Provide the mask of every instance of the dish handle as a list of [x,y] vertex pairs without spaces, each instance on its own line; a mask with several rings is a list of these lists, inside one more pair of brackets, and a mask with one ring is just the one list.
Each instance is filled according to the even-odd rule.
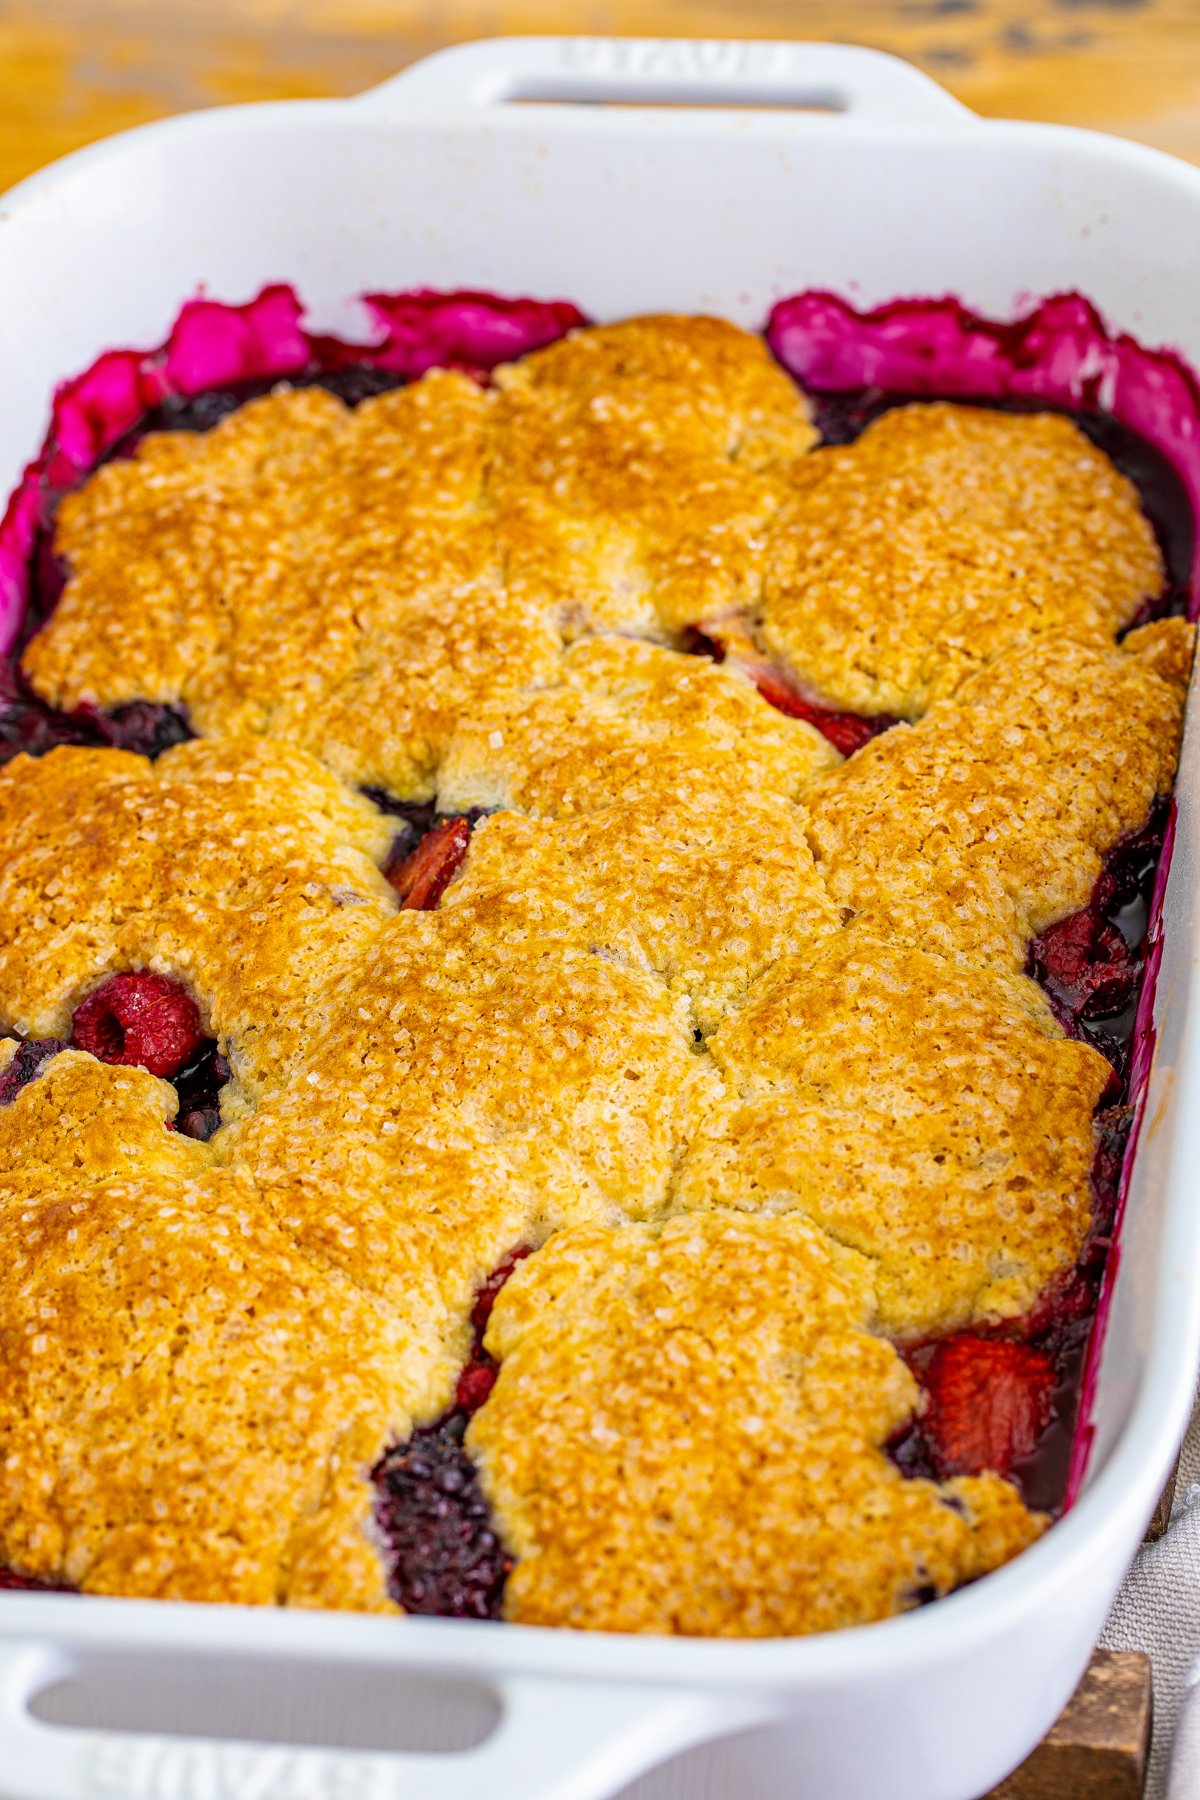
[[521,1796],[521,1800],[602,1800],[677,1751],[773,1715],[760,1698],[752,1708],[730,1696],[659,1687],[564,1681],[507,1674],[488,1675],[500,1708],[499,1722],[485,1741],[468,1750],[448,1753],[370,1752],[150,1733],[88,1729],[45,1723],[30,1710],[39,1693],[82,1672],[75,1656],[48,1645],[14,1644],[0,1647],[0,1800],[479,1800],[486,1795]]
[[480,108],[516,101],[776,107],[908,121],[966,119],[971,113],[929,77],[899,58],[871,49],[847,45],[780,41],[554,37],[493,38],[454,46],[432,54],[359,97],[364,102],[409,110]]

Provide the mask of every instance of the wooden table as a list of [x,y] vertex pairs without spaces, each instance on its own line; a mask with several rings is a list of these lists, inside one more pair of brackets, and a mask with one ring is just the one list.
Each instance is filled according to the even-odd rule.
[[482,35],[558,31],[843,39],[895,51],[914,61],[984,114],[1057,120],[1118,132],[1200,162],[1200,0],[0,0],[0,189],[53,157],[106,133],[177,110],[226,101],[355,92],[443,43]]

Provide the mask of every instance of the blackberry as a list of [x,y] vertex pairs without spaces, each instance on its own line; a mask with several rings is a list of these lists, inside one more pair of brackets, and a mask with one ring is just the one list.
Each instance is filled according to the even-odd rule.
[[387,1548],[390,1594],[409,1613],[458,1618],[499,1619],[505,1581],[514,1564],[493,1527],[489,1505],[480,1488],[476,1468],[459,1439],[464,1421],[459,1418],[415,1432],[408,1443],[386,1452],[372,1474],[379,1493],[375,1516]]
[[21,1089],[38,1076],[47,1062],[61,1050],[68,1047],[65,1041],[57,1038],[32,1039],[22,1043],[5,1069],[0,1074],[0,1105],[10,1104]]

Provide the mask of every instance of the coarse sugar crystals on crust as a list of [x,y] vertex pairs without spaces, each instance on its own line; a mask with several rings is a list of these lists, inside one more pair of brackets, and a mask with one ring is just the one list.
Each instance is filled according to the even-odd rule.
[[871,1259],[880,1323],[891,1333],[911,1339],[1023,1314],[1054,1276],[1076,1259],[1089,1223],[1094,1110],[1113,1075],[1107,1060],[1088,1045],[1065,1038],[1037,984],[1027,979],[880,942],[854,926],[773,967],[709,1044],[731,1097],[700,1124],[671,1195],[679,1210],[740,1210],[761,1216],[799,1212],[842,1244]]
[[882,1448],[918,1405],[917,1385],[893,1348],[872,1333],[871,1264],[827,1239],[804,1220],[705,1217],[672,1220],[662,1228],[565,1231],[514,1273],[495,1305],[485,1344],[501,1363],[497,1386],[470,1426],[466,1438],[505,1540],[518,1557],[506,1591],[506,1616],[519,1622],[613,1630],[754,1637],[804,1633],[868,1622],[911,1607],[1007,1561],[1044,1529],[1010,1485],[993,1474],[939,1484],[902,1478]]
[[[383,1566],[370,1529],[373,1499],[366,1475],[388,1443],[445,1409],[472,1344],[470,1313],[477,1288],[515,1246],[536,1241],[544,1205],[533,1181],[519,1177],[502,1147],[464,1128],[399,1137],[382,1181],[355,1154],[352,1132],[328,1170],[301,1156],[297,1177],[275,1168],[260,1181],[214,1173],[214,1149],[167,1129],[177,1100],[171,1087],[140,1069],[110,1067],[65,1049],[0,1112],[0,1244],[28,1229],[26,1247],[41,1244],[50,1263],[26,1279],[10,1313],[0,1291],[0,1343],[12,1351],[14,1381],[29,1380],[50,1447],[70,1456],[68,1425],[79,1395],[65,1373],[51,1392],[34,1362],[24,1367],[20,1319],[56,1330],[67,1305],[113,1311],[113,1346],[100,1395],[78,1404],[83,1460],[127,1454],[123,1485],[103,1495],[107,1526],[119,1533],[118,1565],[106,1545],[96,1566],[39,1520],[27,1540],[18,1536],[31,1511],[24,1500],[0,1551],[27,1573],[77,1582],[94,1591],[376,1606],[383,1601]],[[298,1273],[297,1308],[320,1308],[322,1287],[331,1299],[330,1327],[349,1335],[315,1340],[312,1367],[294,1361],[302,1407],[289,1405],[285,1370],[253,1340],[280,1327],[253,1282],[273,1264],[280,1281],[290,1267]],[[190,1436],[206,1428],[240,1448],[222,1534],[236,1539],[245,1557],[204,1553],[185,1540],[220,1514],[188,1485],[207,1479]],[[340,1443],[336,1407],[372,1396],[372,1355],[382,1349],[389,1401],[374,1400]],[[333,1407],[310,1451],[300,1442],[315,1417],[305,1386],[333,1381]],[[87,1518],[83,1471],[57,1477],[73,1525]],[[320,1505],[296,1504],[324,1443],[331,1459]],[[187,1240],[215,1237],[208,1294],[189,1290],[202,1251]],[[258,1495],[272,1495],[279,1516],[266,1526],[237,1516]],[[235,1383],[246,1420],[220,1418],[220,1382]],[[122,1299],[138,1320],[126,1357],[117,1357]],[[68,1301],[61,1278],[86,1244],[90,1274],[75,1274]],[[348,1367],[361,1345],[369,1380],[357,1396]],[[167,1504],[174,1456],[186,1488],[180,1509]],[[7,1416],[0,1373],[0,1433],[29,1401],[22,1387]],[[153,1329],[178,1316],[175,1338],[156,1347]],[[264,1432],[253,1430],[257,1405],[268,1408]],[[65,1323],[69,1331],[86,1329],[86,1312]],[[189,1416],[171,1427],[176,1404]],[[31,1484],[44,1459],[24,1471]]]
[[452,738],[439,775],[438,800],[443,812],[507,807],[545,817],[566,817],[622,802],[660,804],[666,794],[680,800],[719,795],[736,804],[748,792],[797,796],[815,777],[840,762],[837,753],[811,725],[785,717],[763,700],[745,677],[708,660],[614,635],[581,641],[566,652],[557,682],[533,691],[502,694],[485,704]]
[[210,1032],[221,1038],[241,1088],[252,1094],[282,1066],[319,1017],[321,991],[362,950],[396,905],[379,870],[393,827],[370,803],[340,785],[315,759],[286,746],[253,740],[186,742],[152,764],[130,752],[62,747],[39,759],[15,758],[0,773],[0,992],[7,1026],[29,1036],[68,1036],[73,1008],[111,973],[146,966],[190,986]]
[[772,358],[761,339],[716,318],[656,315],[583,330],[498,371],[498,450],[489,488],[499,511],[508,580],[516,591],[554,597],[568,629],[619,629],[659,637],[717,611],[746,604],[757,593],[769,523],[786,496],[790,465],[817,441],[805,396]]
[[0,1442],[0,1563],[27,1575],[74,1584],[87,1592],[262,1603],[311,1602],[389,1611],[381,1558],[369,1536],[369,1469],[386,1442],[409,1432],[413,1353],[407,1321],[295,1247],[259,1191],[242,1175],[221,1171],[189,1181],[158,1175],[97,1184],[65,1184],[34,1199],[0,1201]]
[[999,657],[913,726],[898,726],[872,742],[804,797],[816,861],[832,898],[863,915],[874,933],[1015,969],[1023,966],[1029,939],[1085,904],[1101,871],[1101,858],[1123,832],[1142,826],[1156,796],[1170,793],[1177,761],[1195,628],[1170,618],[1133,632],[1117,647],[1098,635],[1048,634]]
[[135,697],[181,704],[204,735],[264,734],[319,753],[346,781],[383,786],[405,797],[428,798],[441,745],[452,725],[494,686],[498,667],[525,681],[551,674],[561,642],[547,608],[509,594],[501,583],[494,523],[483,488],[492,450],[493,398],[463,375],[435,371],[405,389],[366,401],[352,412],[323,390],[279,391],[243,407],[208,433],[151,434],[131,458],[107,464],[62,503],[55,543],[71,574],[53,617],[25,652],[24,667],[36,690],[59,706],[116,705]]
[[[276,389],[206,433],[151,434],[62,501],[56,544],[67,588],[23,660],[35,691],[61,706],[182,705],[200,736],[151,762],[117,750],[58,749],[0,770],[0,1027],[26,1039],[0,1111],[0,1567],[98,1592],[396,1610],[371,1471],[458,1406],[477,1406],[453,1472],[486,1493],[513,1569],[504,1605],[514,1621],[757,1637],[855,1625],[918,1605],[1007,1561],[1046,1526],[996,1473],[945,1483],[905,1478],[886,1450],[921,1402],[898,1345],[1021,1317],[1077,1259],[1090,1224],[1094,1113],[1112,1078],[1104,1057],[1066,1035],[1023,967],[1030,939],[1087,902],[1107,851],[1171,788],[1193,637],[1178,619],[1116,637],[1164,574],[1133,489],[1067,419],[931,405],[894,410],[847,449],[817,451],[806,400],[757,338],[720,321],[664,315],[579,331],[480,382],[442,370],[350,409],[324,391]],[[59,1048],[83,999],[131,970],[170,979],[233,1066],[216,1135],[201,1144],[171,1129],[177,1091],[148,1073]],[[420,854],[458,853],[435,911],[402,910],[383,872],[397,826],[360,788],[385,789],[414,830],[443,817]],[[844,762],[817,729],[767,703],[736,657],[786,695],[905,719]],[[695,624],[727,645],[727,663],[684,653]]]
[[482,822],[473,833],[462,874],[447,890],[443,904],[459,921],[499,943],[517,946],[539,937],[567,941],[659,975],[674,993],[688,996],[697,1027],[707,1035],[767,966],[839,928],[842,914],[826,894],[813,862],[800,809],[783,799],[745,794],[737,804],[718,797],[682,805],[661,789],[639,801],[553,822],[503,811]]
[[280,390],[245,405],[207,433],[150,433],[130,457],[107,463],[61,503],[54,544],[70,576],[52,618],[27,648],[22,665],[35,690],[58,707],[115,706],[137,699],[181,705],[204,736],[264,734],[317,753],[345,780],[416,800],[429,799],[447,738],[496,688],[552,681],[564,634],[616,625],[660,636],[709,612],[743,604],[756,585],[766,523],[786,495],[785,469],[814,439],[804,398],[756,337],[721,321],[667,316],[594,329],[497,372],[494,389],[441,369],[350,410],[322,389]]
[[1092,628],[1114,634],[1164,585],[1162,558],[1133,486],[1071,420],[1056,414],[1010,414],[943,402],[889,410],[848,446],[823,451],[796,466],[794,500],[773,524],[759,614],[764,644],[802,683],[834,707],[914,718],[1001,651],[1041,633]]
[[591,951],[548,938],[511,944],[480,933],[447,909],[431,913],[402,912],[385,925],[361,963],[342,981],[328,1026],[315,1033],[283,1083],[232,1131],[221,1152],[268,1176],[354,1168],[360,1179],[390,1192],[406,1137],[473,1129],[503,1148],[518,1169],[538,1170],[549,1222],[572,1216],[639,1217],[661,1205],[690,1121],[720,1089],[710,1065],[697,1051],[686,999],[673,999],[662,981]]
[[179,1106],[174,1088],[141,1068],[106,1065],[79,1051],[64,1048],[47,1062],[38,1076],[19,1091],[11,1103],[0,1108],[0,1203],[27,1195],[40,1195],[72,1182],[158,1176],[182,1180],[203,1173],[213,1161],[207,1145],[168,1128]]

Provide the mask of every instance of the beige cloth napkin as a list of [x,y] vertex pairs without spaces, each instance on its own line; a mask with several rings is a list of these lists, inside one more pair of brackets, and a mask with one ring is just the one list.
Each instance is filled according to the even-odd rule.
[[1153,1668],[1154,1728],[1146,1800],[1200,1800],[1200,1406],[1194,1414],[1181,1455],[1175,1504],[1168,1532],[1156,1543],[1141,1549],[1116,1600],[1100,1642],[1110,1649],[1139,1649],[1150,1653]]

